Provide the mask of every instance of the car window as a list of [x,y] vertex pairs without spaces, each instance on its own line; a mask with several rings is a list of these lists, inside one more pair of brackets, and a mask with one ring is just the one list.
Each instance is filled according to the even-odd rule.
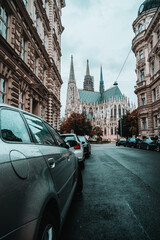
[[55,141],[47,128],[43,122],[43,121],[35,117],[31,116],[27,114],[24,114],[24,116],[28,124],[30,129],[36,140],[38,144],[53,145],[55,146],[56,145]]
[[62,136],[62,138],[63,138],[65,142],[70,141],[76,141],[76,140],[75,136]]
[[60,146],[64,146],[65,145],[64,141],[58,132],[51,126],[49,124],[45,123],[54,136],[56,140],[58,145]]
[[31,141],[24,122],[19,112],[7,109],[2,109],[1,112],[1,134],[3,139],[7,141],[13,142],[30,143]]
[[78,136],[78,138],[80,141],[81,142],[87,142],[84,136]]

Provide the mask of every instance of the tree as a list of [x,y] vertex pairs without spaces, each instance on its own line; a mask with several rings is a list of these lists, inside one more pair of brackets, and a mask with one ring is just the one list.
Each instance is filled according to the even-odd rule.
[[97,140],[101,140],[102,138],[101,137],[103,134],[103,130],[100,128],[102,127],[96,126],[92,129],[91,133],[91,137],[96,136],[97,136]]
[[135,109],[132,113],[128,112],[124,115],[123,116],[119,122],[118,130],[118,134],[121,135],[121,127],[122,129],[122,136],[120,137],[127,137],[125,138],[132,137],[133,135],[137,136],[138,134],[138,116],[137,109]]
[[80,135],[86,135],[90,136],[92,128],[91,121],[88,119],[82,114],[77,113],[73,112],[67,119],[65,122],[63,122],[60,128],[61,133],[71,133],[73,131],[75,134]]

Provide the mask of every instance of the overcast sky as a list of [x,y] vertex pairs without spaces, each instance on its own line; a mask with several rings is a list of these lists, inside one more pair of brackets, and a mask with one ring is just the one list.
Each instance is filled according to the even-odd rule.
[[[62,106],[61,111],[61,116],[64,116],[65,110],[67,89],[69,77],[71,56],[73,54],[74,67],[76,82],[78,88],[82,89],[86,68],[87,58],[89,61],[90,73],[94,78],[94,87],[95,91],[99,91],[100,71],[100,65],[102,65],[105,90],[111,87],[117,78],[127,56],[131,48],[134,35],[132,25],[133,21],[137,18],[138,8],[144,0],[66,0],[66,7],[62,9],[62,24],[65,29],[62,35],[62,61],[61,72],[63,83],[61,91],[61,102]],[[132,50],[125,65],[118,79],[119,87],[122,93],[129,97],[131,101],[137,105],[137,98],[134,92],[134,88],[137,78],[135,73],[136,63],[134,54]]]

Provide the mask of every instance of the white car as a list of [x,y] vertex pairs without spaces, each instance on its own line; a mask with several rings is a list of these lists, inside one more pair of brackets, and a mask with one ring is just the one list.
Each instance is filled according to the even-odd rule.
[[79,164],[83,169],[84,165],[84,161],[85,157],[84,153],[84,149],[83,145],[80,141],[77,135],[73,133],[68,134],[68,133],[66,134],[61,134],[61,136],[65,142],[69,144],[70,148],[71,151],[74,152],[74,153],[76,156],[78,160]]

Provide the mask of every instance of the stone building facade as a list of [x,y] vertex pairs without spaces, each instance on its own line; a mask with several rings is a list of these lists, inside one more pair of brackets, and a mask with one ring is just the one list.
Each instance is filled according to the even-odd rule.
[[65,5],[65,0],[0,0],[0,102],[2,102],[20,108],[37,115],[43,118],[56,128],[59,128],[60,116],[60,109],[61,105],[60,100],[60,90],[62,83],[60,72],[61,72],[61,35],[63,31],[61,20],[61,10]]
[[68,84],[66,105],[65,112],[65,118],[68,118],[71,114],[73,112],[83,113],[88,118],[91,120],[92,126],[98,126],[102,128],[105,139],[115,140],[118,136],[117,135],[118,122],[122,116],[127,112],[125,111],[131,111],[135,109],[135,105],[131,104],[128,98],[122,94],[116,82],[110,89],[104,90],[104,84],[102,70],[102,66],[101,68],[100,75],[99,92],[94,91],[94,78],[90,74],[89,65],[89,61],[87,60],[86,74],[84,78],[83,90],[77,88],[76,83],[74,69],[73,60],[73,56],[71,56],[71,62],[69,80]]
[[145,0],[141,5],[138,12],[138,16],[133,23],[133,29],[135,33],[135,36],[132,43],[132,49],[135,54],[137,62],[136,66],[137,80],[135,88],[135,92],[138,98],[138,108],[139,128],[139,132],[141,137],[152,136],[160,136],[160,7],[160,0]]

